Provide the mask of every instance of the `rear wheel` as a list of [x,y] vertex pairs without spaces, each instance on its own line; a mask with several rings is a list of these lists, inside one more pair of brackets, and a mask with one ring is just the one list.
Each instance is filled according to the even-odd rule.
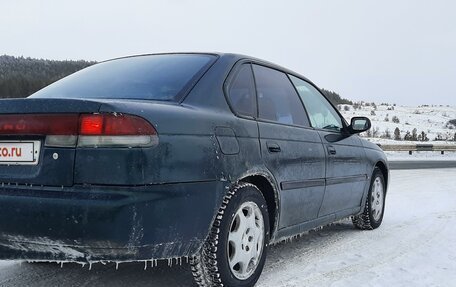
[[382,172],[377,168],[375,168],[373,174],[369,191],[364,211],[362,214],[353,217],[353,222],[356,227],[363,230],[370,230],[378,228],[381,224],[383,219],[385,204],[386,191],[386,187],[384,177]]
[[241,183],[234,186],[225,197],[212,228],[211,232],[201,251],[191,260],[192,272],[196,282],[200,286],[238,286],[242,287],[253,286],[257,281],[263,269],[267,252],[266,248],[269,241],[269,219],[266,202],[261,193],[256,186],[248,183]]

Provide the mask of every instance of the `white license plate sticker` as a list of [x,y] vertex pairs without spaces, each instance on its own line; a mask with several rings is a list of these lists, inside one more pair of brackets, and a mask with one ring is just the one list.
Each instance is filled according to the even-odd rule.
[[17,165],[37,165],[38,161],[40,149],[40,141],[10,141],[8,142],[4,141],[0,141],[0,164]]

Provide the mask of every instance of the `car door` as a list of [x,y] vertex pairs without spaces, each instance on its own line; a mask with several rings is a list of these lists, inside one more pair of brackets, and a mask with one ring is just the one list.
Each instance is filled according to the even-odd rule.
[[279,184],[280,192],[280,212],[279,228],[289,227],[309,220],[316,219],[324,196],[325,154],[319,133],[310,127],[309,121],[302,103],[288,76],[283,72],[267,67],[259,65],[253,65],[257,93],[258,111],[258,123],[262,156],[266,166],[271,172]]
[[341,213],[351,214],[352,210],[359,209],[368,177],[367,174],[367,164],[364,150],[362,147],[359,137],[355,135],[348,135],[344,130],[344,122],[340,115],[323,95],[311,84],[301,79],[292,76],[290,77],[303,101],[309,116],[311,124],[320,134],[326,153],[326,183],[325,194],[319,214],[319,217],[334,213]]

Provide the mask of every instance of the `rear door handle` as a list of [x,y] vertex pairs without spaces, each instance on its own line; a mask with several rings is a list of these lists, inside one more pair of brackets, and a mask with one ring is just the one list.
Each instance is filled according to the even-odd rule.
[[328,154],[331,155],[336,155],[337,153],[337,152],[334,146],[329,145],[327,146]]
[[269,152],[274,153],[281,152],[281,150],[280,146],[276,143],[267,142],[266,144],[269,151]]

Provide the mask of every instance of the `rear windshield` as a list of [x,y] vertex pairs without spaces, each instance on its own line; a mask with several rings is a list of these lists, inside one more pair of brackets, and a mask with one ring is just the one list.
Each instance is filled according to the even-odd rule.
[[178,101],[183,95],[217,58],[213,55],[197,54],[164,54],[133,57],[111,60],[94,65],[73,74],[46,87],[30,96],[32,98],[69,98],[143,99],[165,101]]

